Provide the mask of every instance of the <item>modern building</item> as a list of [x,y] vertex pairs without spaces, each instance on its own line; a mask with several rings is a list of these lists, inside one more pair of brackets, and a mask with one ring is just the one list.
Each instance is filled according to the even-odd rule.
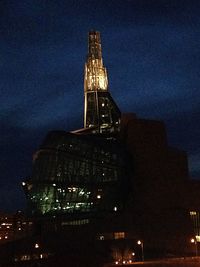
[[[137,118],[136,114],[122,114],[108,91],[108,81],[106,69],[103,65],[100,36],[99,32],[91,31],[88,38],[88,54],[85,66],[84,93],[85,97],[84,120],[84,128],[72,132],[58,131],[49,132],[38,151],[34,154],[32,176],[22,183],[27,197],[28,215],[35,219],[35,229],[32,244],[39,244],[43,252],[35,254],[34,250],[28,254],[18,254],[17,261],[28,259],[33,260],[35,255],[41,260],[40,255],[47,260],[45,267],[52,262],[62,265],[68,261],[69,266],[102,266],[103,262],[114,262],[119,263],[124,261],[130,263],[134,260],[143,260],[147,258],[162,257],[182,255],[192,255],[197,247],[200,235],[199,220],[199,199],[198,195],[200,184],[189,179],[187,154],[168,145],[165,127],[163,122]],[[195,241],[195,247],[190,241],[192,237]]]
[[108,82],[106,69],[103,65],[100,37],[99,32],[90,32],[87,61],[85,65],[84,93],[85,99],[84,128],[70,133],[59,131],[50,132],[39,150],[35,153],[33,161],[33,173],[31,178],[22,184],[26,192],[28,201],[28,210],[31,215],[51,215],[64,214],[69,217],[85,217],[87,222],[89,218],[95,216],[96,212],[110,212],[122,210],[124,204],[123,199],[123,188],[128,185],[129,173],[129,169],[127,152],[125,148],[117,137],[119,134],[121,114],[117,106],[108,91]]
[[84,111],[84,129],[91,129],[93,133],[113,133],[119,131],[120,127],[120,121],[121,113],[108,91],[108,80],[106,68],[103,65],[101,46],[100,33],[93,31],[89,33],[88,42],[88,51],[87,60],[85,66],[84,89],[85,104]]
[[89,134],[85,135],[81,134],[68,133],[63,131],[55,131],[49,133],[46,138],[40,149],[35,153],[33,163],[33,173],[32,178],[25,182],[24,185],[28,198],[28,208],[29,214],[34,216],[40,215],[49,216],[63,214],[69,217],[86,217],[85,223],[91,216],[95,216],[96,212],[107,212],[122,209],[123,205],[121,198],[121,189],[126,186],[126,182],[128,178],[128,174],[124,177],[127,172],[126,163],[126,153],[122,145],[114,137],[108,136],[103,137]]

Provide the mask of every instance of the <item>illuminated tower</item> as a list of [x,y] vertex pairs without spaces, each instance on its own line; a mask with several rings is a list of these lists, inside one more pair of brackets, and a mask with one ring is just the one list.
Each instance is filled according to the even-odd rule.
[[112,133],[118,131],[120,126],[120,120],[121,114],[119,109],[113,100],[108,90],[108,81],[106,68],[103,65],[103,61],[102,57],[101,46],[100,33],[95,31],[90,31],[88,38],[88,51],[87,60],[85,65],[84,86],[85,105],[84,110],[84,128],[91,128],[93,133]]

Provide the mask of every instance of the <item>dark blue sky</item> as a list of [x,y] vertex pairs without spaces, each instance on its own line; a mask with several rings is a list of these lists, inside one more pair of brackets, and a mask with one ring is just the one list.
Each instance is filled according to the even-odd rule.
[[84,63],[87,51],[87,32],[93,28],[101,32],[103,51],[104,63],[108,70],[110,91],[122,112],[135,112],[139,117],[164,120],[167,128],[169,144],[188,152],[191,176],[200,178],[200,44],[200,1],[168,0],[164,1],[142,0],[112,0],[106,1],[102,0],[56,1],[18,0],[0,2],[0,110],[0,210],[12,211],[24,207],[25,199],[19,183],[31,174],[31,166],[32,154],[38,147],[49,130],[60,129],[69,131],[81,127],[83,123],[83,73]]

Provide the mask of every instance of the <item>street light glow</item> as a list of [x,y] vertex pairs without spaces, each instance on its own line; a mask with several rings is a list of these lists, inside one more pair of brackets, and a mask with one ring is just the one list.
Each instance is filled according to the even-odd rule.
[[39,248],[39,244],[37,243],[35,243],[35,248]]
[[137,244],[141,246],[141,255],[142,257],[141,256],[143,262],[144,260],[144,242],[140,240],[139,241],[138,239]]
[[195,253],[197,257],[198,255],[198,247],[197,240],[195,238],[191,238],[190,241],[191,243],[195,245]]

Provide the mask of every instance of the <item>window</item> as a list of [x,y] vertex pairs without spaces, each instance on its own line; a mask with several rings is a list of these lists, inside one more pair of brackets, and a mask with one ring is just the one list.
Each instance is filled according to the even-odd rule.
[[125,237],[125,232],[114,232],[114,239],[124,239]]
[[99,240],[104,240],[105,239],[103,235],[101,235],[100,237],[99,235]]

